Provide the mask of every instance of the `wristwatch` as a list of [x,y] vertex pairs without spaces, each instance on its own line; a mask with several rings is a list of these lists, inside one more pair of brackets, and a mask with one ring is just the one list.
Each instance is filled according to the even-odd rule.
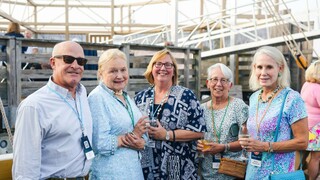
[[169,131],[166,131],[166,133],[165,140],[168,141],[170,140],[170,136]]

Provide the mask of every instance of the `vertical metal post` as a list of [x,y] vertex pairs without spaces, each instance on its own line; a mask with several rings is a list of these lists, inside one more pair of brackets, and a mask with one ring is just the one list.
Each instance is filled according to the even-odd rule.
[[[130,44],[122,44],[120,48],[121,51],[126,55],[127,59],[127,64],[129,76],[130,78],[130,63],[132,60],[130,58]],[[128,93],[131,89],[131,86],[130,81],[129,79],[127,86],[126,85],[126,90]],[[130,94],[129,94],[130,96],[132,95]]]
[[16,48],[16,39],[12,38],[10,38],[7,42],[6,52],[7,54],[7,63],[8,77],[7,81],[8,87],[7,85],[8,103],[8,113],[9,121],[11,125],[11,128],[14,123],[12,123],[15,119],[15,111],[18,105],[19,99],[20,101],[19,90],[20,92],[22,91],[18,89],[18,78],[17,74],[18,68],[17,64],[19,63],[19,60],[16,61],[16,53],[17,49],[22,50],[18,48]]
[[171,0],[171,20],[172,18],[171,25],[171,40],[175,46],[178,46],[178,36],[177,38],[178,34],[177,35],[178,27],[178,0]]

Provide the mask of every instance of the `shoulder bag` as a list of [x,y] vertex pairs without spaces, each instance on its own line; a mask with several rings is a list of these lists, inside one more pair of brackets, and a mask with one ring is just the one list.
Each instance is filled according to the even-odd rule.
[[[298,180],[306,180],[305,175],[302,169],[302,153],[300,150],[300,169],[296,171],[287,173],[275,174],[274,173],[274,164],[275,160],[274,153],[272,155],[272,171],[269,177],[270,180],[293,180],[291,179]],[[274,138],[274,142],[277,142],[278,134],[281,118],[282,118],[283,110],[287,95],[288,95],[289,91],[287,91],[281,107],[279,118],[278,118],[276,130]]]
[[246,169],[247,163],[245,162],[235,160],[228,158],[221,158],[220,165],[218,171],[218,173],[227,175],[243,179],[245,178]]

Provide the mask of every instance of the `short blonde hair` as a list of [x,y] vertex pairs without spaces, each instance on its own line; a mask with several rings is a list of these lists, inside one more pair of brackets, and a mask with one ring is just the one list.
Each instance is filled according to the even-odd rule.
[[251,72],[249,81],[249,85],[250,89],[255,91],[256,90],[260,88],[261,88],[261,86],[255,74],[256,74],[255,65],[256,65],[256,61],[259,56],[263,54],[268,56],[272,58],[278,65],[279,67],[283,67],[283,71],[281,73],[280,77],[278,77],[277,82],[279,87],[281,88],[290,87],[290,73],[289,68],[286,61],[284,56],[283,55],[277,48],[269,46],[263,46],[257,50],[253,58],[253,60],[251,66]]
[[172,81],[173,85],[177,85],[178,83],[178,69],[176,60],[173,56],[171,52],[167,49],[162,49],[164,50],[159,51],[154,54],[147,67],[147,69],[143,75],[144,75],[147,80],[150,84],[154,85],[154,79],[152,74],[152,70],[154,65],[158,60],[162,59],[165,55],[169,55],[169,56],[172,61],[174,68],[174,76],[172,77]]
[[126,61],[127,61],[127,57],[126,56],[123,52],[118,49],[109,49],[105,51],[104,51],[100,57],[98,61],[98,65],[97,78],[99,80],[102,78],[101,75],[104,70],[105,65],[112,60],[116,58],[120,58],[125,60]]
[[320,60],[318,60],[312,63],[311,64],[307,69],[305,73],[305,78],[307,82],[316,83],[320,84]]
[[20,25],[19,24],[14,22],[10,22],[9,27],[8,25],[7,33],[10,33],[15,32],[16,33],[20,33]]

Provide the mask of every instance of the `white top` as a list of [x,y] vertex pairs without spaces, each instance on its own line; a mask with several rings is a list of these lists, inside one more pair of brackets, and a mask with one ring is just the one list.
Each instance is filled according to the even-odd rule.
[[[71,94],[67,89],[63,88],[52,82],[50,78],[46,86],[41,88],[26,98],[19,106],[17,110],[17,116],[15,128],[13,151],[13,179],[46,179],[50,177],[60,178],[85,176],[88,173],[91,162],[85,159],[84,151],[80,142],[82,135],[79,118],[83,120],[84,126],[84,131],[92,143],[92,120],[90,110],[87,99],[87,92],[83,85],[79,84],[76,91],[76,100],[72,98]],[[79,116],[75,113],[78,112]]]

